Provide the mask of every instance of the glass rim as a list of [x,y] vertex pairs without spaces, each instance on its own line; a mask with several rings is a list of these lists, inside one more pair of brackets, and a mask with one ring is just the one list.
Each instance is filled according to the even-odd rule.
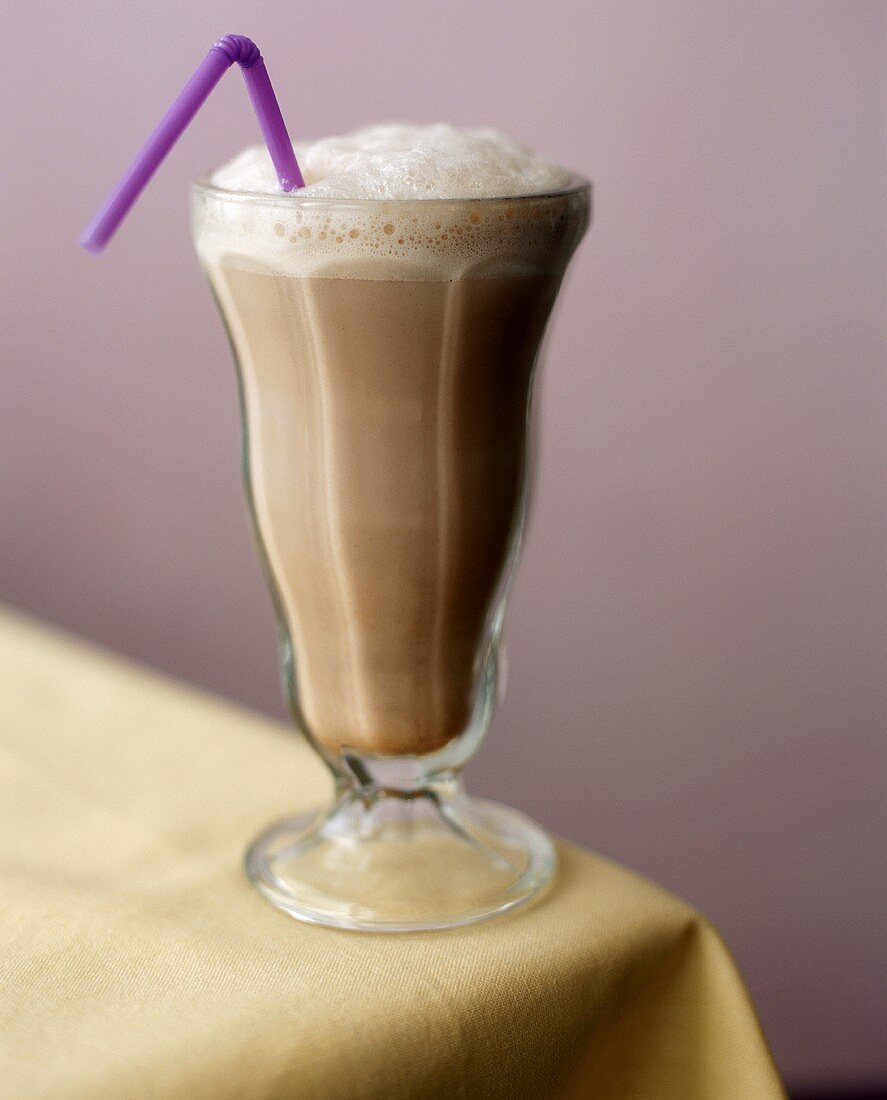
[[420,207],[428,209],[437,206],[467,205],[526,204],[549,201],[582,194],[590,194],[593,187],[592,181],[579,174],[570,172],[569,180],[562,187],[539,192],[486,197],[408,198],[343,198],[324,196],[311,196],[301,197],[298,190],[276,193],[261,192],[223,187],[212,182],[209,174],[203,174],[191,182],[192,192],[217,198],[258,205],[271,205],[276,206],[297,204],[308,206],[353,206],[381,209],[389,205]]

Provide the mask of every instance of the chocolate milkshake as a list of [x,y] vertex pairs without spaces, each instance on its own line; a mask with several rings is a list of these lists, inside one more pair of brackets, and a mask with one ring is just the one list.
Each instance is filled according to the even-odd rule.
[[[536,355],[566,264],[588,221],[587,190],[564,173],[489,132],[466,136],[441,128],[382,128],[297,151],[310,186],[289,196],[278,195],[261,150],[244,154],[194,193],[197,248],[228,326],[240,371],[249,498],[282,628],[294,659],[293,704],[306,733],[330,752],[391,755],[432,753],[464,733],[472,721],[523,510],[528,406]],[[430,145],[431,152],[406,164],[411,154]]]

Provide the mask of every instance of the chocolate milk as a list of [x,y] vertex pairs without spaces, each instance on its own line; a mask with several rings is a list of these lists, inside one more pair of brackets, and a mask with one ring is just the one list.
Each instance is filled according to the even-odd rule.
[[294,652],[299,717],[309,735],[330,751],[392,755],[431,753],[463,733],[470,722],[492,621],[521,523],[525,488],[528,410],[536,355],[565,267],[587,221],[587,194],[579,187],[550,196],[460,201],[293,202],[232,197],[210,187],[196,194],[197,245],[229,330],[239,367],[245,437],[245,463],[250,501],[281,623]]

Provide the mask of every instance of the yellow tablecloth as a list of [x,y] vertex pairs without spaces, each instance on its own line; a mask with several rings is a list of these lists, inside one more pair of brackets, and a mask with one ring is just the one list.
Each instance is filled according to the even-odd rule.
[[679,900],[619,866],[561,843],[557,884],[545,899],[521,912],[458,931],[402,936],[355,934],[304,926],[273,909],[251,889],[240,870],[243,844],[272,818],[322,802],[328,789],[324,771],[298,739],[275,725],[10,614],[0,619],[0,1096],[24,1100],[292,1098],[319,1100],[552,1097],[604,1100],[766,1100],[783,1094],[747,995],[729,954],[711,925]]

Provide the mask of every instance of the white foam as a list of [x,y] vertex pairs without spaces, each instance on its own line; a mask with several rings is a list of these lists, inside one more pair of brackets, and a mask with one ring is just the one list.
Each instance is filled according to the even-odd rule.
[[[569,182],[571,174],[492,129],[460,130],[448,124],[421,126],[396,123],[374,126],[307,144],[296,144],[295,151],[307,186],[297,193],[302,198],[369,199],[443,199],[494,198],[543,193],[559,189]],[[214,173],[211,181],[220,188],[266,194],[281,194],[278,182],[268,151],[260,145],[247,148]]]
[[206,267],[224,263],[277,274],[396,279],[457,278],[470,271],[501,269],[518,274],[549,270],[567,260],[586,225],[589,195],[577,178],[490,130],[461,132],[448,125],[418,127],[395,124],[373,127],[297,149],[308,187],[282,193],[266,149],[257,147],[245,150],[211,177],[213,188],[196,187],[193,197],[195,244]]

